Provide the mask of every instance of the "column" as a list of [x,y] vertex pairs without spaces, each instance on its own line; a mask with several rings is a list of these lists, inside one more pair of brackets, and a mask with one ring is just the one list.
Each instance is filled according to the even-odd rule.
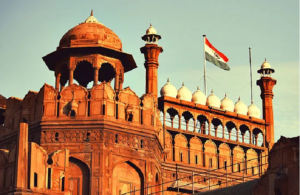
[[55,89],[59,91],[60,81],[61,74],[58,74],[56,77]]
[[253,144],[252,139],[252,133],[254,132],[249,131],[249,144]]
[[222,126],[222,138],[225,138],[225,128],[226,127]]
[[193,132],[196,132],[196,120],[194,120],[194,128]]
[[119,89],[119,85],[120,83],[119,79],[119,75],[117,71],[116,70],[115,83],[115,87],[114,85],[115,91],[118,91]]
[[189,121],[187,120],[185,120],[186,124],[186,131],[188,131],[188,127]]
[[179,120],[179,125],[178,129],[181,129],[181,115],[178,115],[179,117],[178,116]]
[[258,145],[257,138],[258,140],[258,135],[254,135],[255,137],[255,145]]
[[96,86],[98,83],[98,78],[99,68],[94,68],[94,84],[92,85]]
[[28,167],[28,124],[26,123],[20,123],[20,127],[19,129],[17,147],[16,161],[15,168],[14,177],[15,183],[14,181],[15,188],[27,189]]
[[74,70],[70,70],[69,75],[69,86],[73,84],[73,74]]

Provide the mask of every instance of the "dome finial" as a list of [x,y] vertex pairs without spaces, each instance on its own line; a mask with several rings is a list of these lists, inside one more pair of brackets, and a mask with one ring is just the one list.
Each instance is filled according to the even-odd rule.
[[199,86],[197,86],[197,90],[200,90]]
[[150,26],[152,26],[152,23],[150,23]]
[[92,8],[90,16],[93,16],[93,10]]
[[239,95],[238,101],[239,100],[241,99]]
[[266,63],[266,59],[265,57],[265,61]]
[[167,82],[169,82],[169,78],[168,77]]
[[182,86],[184,86],[184,82],[183,81]]
[[213,89],[212,88],[211,93],[213,93]]
[[254,103],[252,99],[251,102],[252,105]]
[[227,93],[225,91],[225,97],[227,97]]

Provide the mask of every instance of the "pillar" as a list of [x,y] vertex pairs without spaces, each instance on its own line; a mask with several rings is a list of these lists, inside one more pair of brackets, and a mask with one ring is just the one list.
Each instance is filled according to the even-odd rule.
[[158,93],[158,89],[157,72],[159,64],[158,61],[159,54],[164,51],[163,50],[162,47],[161,47],[156,44],[147,44],[139,50],[143,53],[145,58],[145,62],[144,65],[146,69],[146,94],[152,93],[156,101],[157,101]]
[[60,83],[61,74],[58,74],[56,77],[55,89],[59,91]]
[[115,82],[114,85],[115,83],[114,90],[117,91],[119,90],[120,81],[118,72],[116,70],[115,80]]
[[74,70],[70,70],[69,73],[69,86],[73,84],[73,74]]
[[266,128],[266,136],[267,148],[268,146],[270,150],[274,143],[274,125],[273,106],[273,96],[274,96],[273,92],[273,88],[277,81],[270,76],[272,75],[269,76],[261,77],[261,79],[257,81],[257,85],[260,86],[261,92],[262,105],[263,115],[263,119],[265,119],[267,125]]
[[15,170],[15,178],[14,176],[15,182],[15,188],[24,189],[28,188],[27,187],[28,169],[28,124],[26,123],[20,123],[20,127],[19,129],[17,146]]
[[92,85],[96,86],[98,83],[98,78],[99,68],[94,68],[94,84]]

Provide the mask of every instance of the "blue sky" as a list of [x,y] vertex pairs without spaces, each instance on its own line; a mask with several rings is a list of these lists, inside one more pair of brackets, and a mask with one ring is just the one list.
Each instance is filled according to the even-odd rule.
[[62,1],[2,1],[0,8],[0,66],[1,70],[0,83],[0,93],[6,97],[13,96],[23,98],[29,90],[39,91],[44,83],[55,85],[54,73],[48,70],[42,59],[42,57],[55,50],[59,43],[60,38],[70,29],[84,20],[89,16],[91,9],[95,10],[94,15],[98,20],[116,33],[122,40],[124,52],[132,54],[139,68],[125,74],[124,87],[129,86],[140,96],[145,92],[145,79],[144,58],[139,49],[145,44],[141,39],[151,22],[162,37],[158,44],[163,47],[164,51],[159,58],[158,82],[159,88],[163,86],[168,78],[178,90],[181,86],[182,81],[194,93],[198,84],[203,91],[203,34],[206,34],[211,43],[228,57],[231,71],[224,71],[207,62],[208,87],[209,91],[213,89],[215,94],[222,100],[226,91],[231,100],[236,102],[239,96],[248,106],[250,102],[250,86],[248,48],[252,48],[253,85],[254,103],[261,109],[260,91],[256,83],[260,76],[257,72],[265,58],[276,71],[273,76],[277,81],[274,91],[275,139],[279,139],[281,135],[290,137],[299,135],[299,2],[295,0],[278,1],[278,0],[212,1],[189,0],[183,1],[166,0],[162,1],[107,0],[87,1],[66,0]]

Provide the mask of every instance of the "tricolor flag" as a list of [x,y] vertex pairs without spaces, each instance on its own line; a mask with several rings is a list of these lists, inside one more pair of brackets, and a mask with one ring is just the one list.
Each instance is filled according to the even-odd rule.
[[205,56],[206,60],[225,70],[230,70],[229,66],[227,65],[228,59],[224,54],[219,51],[210,43],[206,37],[205,38],[205,45],[204,43]]

